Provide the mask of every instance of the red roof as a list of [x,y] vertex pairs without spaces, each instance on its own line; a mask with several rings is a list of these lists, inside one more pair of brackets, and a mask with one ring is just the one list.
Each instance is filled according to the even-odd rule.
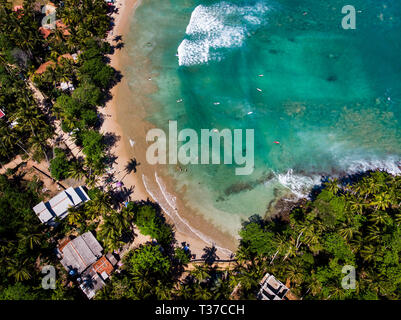
[[23,11],[24,10],[22,5],[17,5],[13,7],[13,11],[17,13],[18,13],[18,18],[21,18],[24,14],[19,11]]
[[52,61],[48,61],[39,66],[39,68],[34,72],[37,74],[41,74],[45,72],[50,65],[54,65],[55,63]]
[[70,33],[68,29],[68,25],[67,27],[60,19],[56,21],[56,27],[60,29],[62,29],[63,33],[63,35],[70,35]]
[[93,270],[101,275],[104,271],[105,272],[110,276],[113,270],[114,269],[112,265],[107,259],[105,256],[102,256],[101,258],[92,265]]
[[51,34],[51,30],[49,29],[43,28],[45,27],[40,27],[39,30],[40,31],[44,38],[44,39],[48,39],[46,38]]
[[63,248],[71,241],[69,238],[64,238],[60,243],[58,248],[62,253]]
[[14,12],[21,10],[23,10],[23,6],[21,5],[17,5],[13,7],[13,11],[16,11]]
[[0,118],[4,117],[5,115],[5,114],[0,108]]
[[[59,19],[60,20],[56,20],[56,28],[61,30],[63,34],[63,35],[67,36],[70,35],[70,31],[68,30],[68,26],[62,23],[63,22]],[[48,29],[43,27],[40,27],[39,30],[42,34],[45,39],[52,33],[52,29]]]
[[74,60],[74,59],[71,54],[67,53],[68,54],[64,54],[58,57],[58,61],[59,63],[62,59],[62,58],[70,60]]
[[[39,68],[34,72],[37,74],[41,74],[45,72],[50,65],[55,65],[55,62],[51,61],[48,61],[39,66]],[[67,53],[68,54],[64,54],[58,57],[58,63],[60,63],[62,59],[62,58],[71,60],[75,60],[74,59],[72,55]],[[46,28],[45,30],[47,30]]]

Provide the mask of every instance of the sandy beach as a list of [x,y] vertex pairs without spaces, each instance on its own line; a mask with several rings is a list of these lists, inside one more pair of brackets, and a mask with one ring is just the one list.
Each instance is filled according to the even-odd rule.
[[[121,49],[116,49],[113,55],[110,55],[111,65],[122,74],[122,80],[111,90],[112,98],[101,112],[104,116],[104,122],[101,129],[102,134],[112,133],[117,137],[117,141],[110,151],[117,157],[113,167],[117,180],[121,180],[126,188],[134,188],[130,200],[144,200],[148,199],[156,201],[155,197],[147,191],[146,178],[154,178],[157,167],[147,165],[145,156],[147,145],[145,140],[146,132],[154,126],[145,120],[146,115],[145,111],[148,103],[146,96],[157,89],[150,76],[146,79],[137,79],[134,88],[126,76],[126,67],[132,64],[133,58],[129,56],[125,46]],[[174,225],[176,238],[178,243],[186,242],[197,259],[201,258],[204,248],[215,243],[217,248],[217,254],[220,259],[228,259],[236,247],[236,240],[231,236],[220,231],[211,223],[207,221],[200,215],[191,211],[180,198],[176,197],[174,210],[166,210],[167,208],[171,209],[170,203],[166,204],[158,202],[164,210],[167,221]],[[116,45],[115,36],[121,36],[123,42],[129,32],[130,23],[136,9],[140,4],[142,0],[117,0],[115,4],[118,12],[113,14],[115,26],[107,39],[112,45]],[[126,175],[124,168],[128,161],[134,157],[139,163],[137,172]],[[174,190],[174,181],[168,177],[163,176],[157,171],[156,180],[161,177],[169,193]],[[142,74],[149,74],[149,63],[145,58],[135,57],[135,63],[140,64]]]

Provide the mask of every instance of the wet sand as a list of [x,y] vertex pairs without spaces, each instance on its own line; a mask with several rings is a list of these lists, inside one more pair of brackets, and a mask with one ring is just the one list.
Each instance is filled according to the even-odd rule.
[[[158,89],[151,79],[156,75],[151,75],[149,62],[146,57],[130,57],[127,48],[123,47],[122,49],[116,49],[114,54],[110,56],[112,66],[122,74],[122,80],[110,91],[113,97],[101,112],[104,116],[104,122],[101,129],[102,134],[113,133],[117,136],[117,141],[111,151],[117,158],[113,168],[116,178],[123,181],[125,188],[133,187],[132,200],[144,200],[148,199],[157,201],[164,210],[167,221],[174,225],[176,238],[178,243],[184,242],[188,243],[193,254],[195,254],[197,259],[201,258],[204,248],[215,243],[218,249],[217,254],[221,259],[227,259],[237,246],[237,240],[230,235],[218,229],[201,215],[188,208],[187,204],[183,202],[177,193],[174,205],[147,191],[156,187],[155,178],[155,171],[162,182],[170,196],[175,189],[175,183],[174,179],[163,174],[165,168],[149,165],[146,161],[146,133],[154,126],[145,120],[147,110],[151,107],[151,103],[147,97]],[[130,23],[136,9],[140,4],[142,0],[116,0],[116,6],[119,12],[114,14],[115,26],[108,39],[112,45],[117,44],[113,39],[117,36],[122,36],[123,43],[130,30]],[[132,157],[138,161],[137,172],[126,175],[124,167]],[[128,68],[135,62],[136,68],[141,73],[130,83],[126,75]],[[145,185],[144,180],[150,182]]]

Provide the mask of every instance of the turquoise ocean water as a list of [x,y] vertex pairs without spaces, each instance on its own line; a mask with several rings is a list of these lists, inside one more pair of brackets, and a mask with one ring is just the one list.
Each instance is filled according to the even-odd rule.
[[[401,1],[354,0],[350,1],[328,0],[274,0],[201,1],[191,0],[144,0],[136,11],[126,43],[131,57],[139,54],[148,58],[152,69],[150,75],[139,75],[134,62],[128,75],[131,84],[135,86],[135,76],[151,77],[159,90],[150,96],[153,105],[148,109],[148,120],[156,126],[167,130],[169,120],[177,120],[179,128],[206,129],[255,129],[255,172],[249,176],[236,176],[232,165],[187,165],[187,172],[178,172],[174,165],[165,169],[177,180],[177,190],[168,190],[173,193],[186,187],[180,197],[219,226],[234,234],[241,220],[253,214],[265,215],[272,201],[290,193],[299,197],[307,194],[311,187],[320,181],[322,176],[350,173],[373,168],[381,168],[400,174],[399,162],[401,151]],[[341,7],[350,3],[357,9],[356,30],[343,30]]]

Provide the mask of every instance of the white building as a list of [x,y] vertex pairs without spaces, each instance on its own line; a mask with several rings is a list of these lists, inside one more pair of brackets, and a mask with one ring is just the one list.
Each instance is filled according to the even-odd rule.
[[82,186],[75,188],[71,187],[61,192],[47,202],[42,202],[35,206],[33,209],[36,214],[41,222],[52,226],[56,225],[55,219],[57,217],[61,220],[65,218],[68,214],[68,209],[71,208],[76,207],[90,200],[89,196],[87,194],[84,190]]
[[70,82],[61,82],[60,85],[60,89],[64,91],[68,90],[73,91],[75,89],[72,83]]
[[286,296],[289,291],[289,290],[284,284],[277,280],[274,276],[267,273],[262,280],[260,284],[261,284],[261,288],[257,296],[258,300],[285,300],[289,299]]

